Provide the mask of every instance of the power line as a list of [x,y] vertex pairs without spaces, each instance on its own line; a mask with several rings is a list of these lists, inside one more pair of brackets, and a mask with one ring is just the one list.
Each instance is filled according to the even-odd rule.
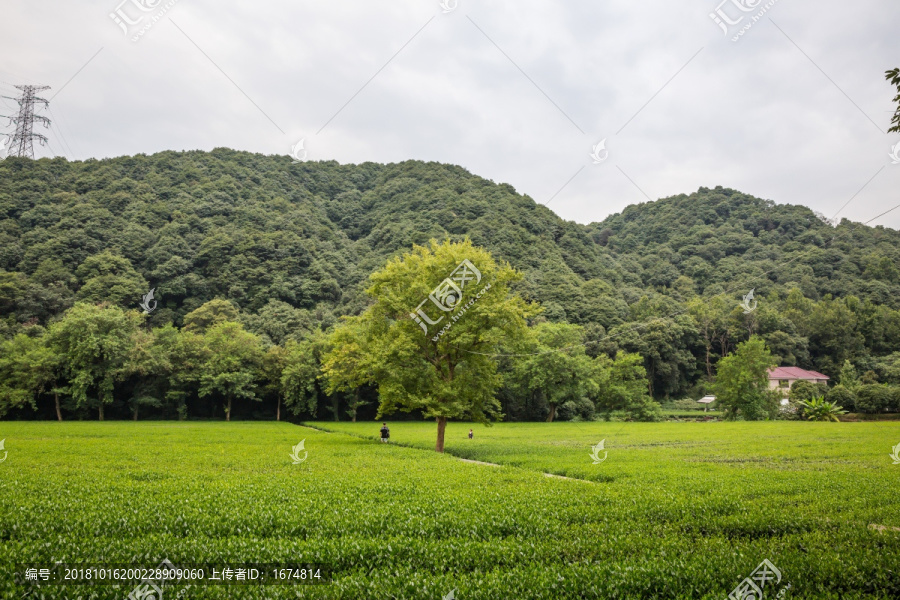
[[[57,151],[56,147],[52,141],[48,140],[47,144],[51,151],[54,157],[58,156],[62,156],[68,159],[68,154],[65,147],[59,139],[56,140],[59,144],[60,151]],[[59,128],[54,123],[51,127],[51,131],[52,131],[58,135],[59,133]]]
[[62,156],[66,156],[64,150],[60,152],[56,150],[56,148],[53,144],[53,143],[48,140],[47,145],[50,151],[52,157]]
[[68,151],[67,156],[70,160],[74,159],[75,155],[63,132],[63,123],[52,110],[48,106],[47,109],[53,118],[54,126],[62,141],[61,145]]

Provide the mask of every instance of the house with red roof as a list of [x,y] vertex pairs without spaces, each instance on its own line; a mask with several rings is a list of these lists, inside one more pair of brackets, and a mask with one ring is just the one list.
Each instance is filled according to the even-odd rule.
[[814,383],[827,383],[830,378],[822,373],[802,369],[798,367],[776,367],[768,371],[769,389],[773,390],[778,389],[784,391],[785,398],[794,382],[802,380]]

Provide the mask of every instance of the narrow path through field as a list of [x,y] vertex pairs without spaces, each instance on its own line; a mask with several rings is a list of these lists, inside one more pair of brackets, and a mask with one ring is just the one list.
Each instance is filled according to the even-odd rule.
[[564,479],[573,481],[577,481],[587,483],[596,483],[589,480],[584,479],[574,478],[544,472],[543,474],[548,477],[552,477]]
[[310,426],[309,425],[299,424],[295,424],[296,426],[311,429],[315,431],[323,432],[326,433],[330,434],[334,432],[332,432],[328,430]]
[[494,463],[480,461],[468,459],[458,458],[459,461],[470,463],[489,466],[496,467],[501,467],[502,465]]
[[[504,466],[500,464],[457,457],[449,453],[445,454],[452,456],[458,460],[464,462],[486,466],[497,467]],[[588,483],[596,483],[589,480],[569,477],[545,472],[543,472],[543,476]],[[298,424],[299,427],[304,427],[318,431],[329,433],[333,433],[333,432],[313,426]],[[368,438],[351,433],[341,432],[345,435],[348,435],[352,437],[357,437],[363,439],[370,439]],[[407,446],[416,449],[420,449],[414,446]]]
[[[500,464],[487,462],[456,457],[459,461],[470,463],[494,467],[499,467],[504,466]],[[589,483],[595,483],[588,480],[568,477],[545,472],[542,472],[544,476],[564,479],[573,481],[577,481]]]
[[869,528],[880,532],[886,531],[900,531],[900,527],[887,526],[883,525],[875,524],[869,524],[868,526]]

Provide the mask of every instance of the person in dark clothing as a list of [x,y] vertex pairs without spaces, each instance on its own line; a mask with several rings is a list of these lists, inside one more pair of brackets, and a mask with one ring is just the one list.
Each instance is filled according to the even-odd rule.
[[470,429],[468,435],[469,439],[473,439],[474,434],[472,429]]
[[383,427],[380,429],[381,439],[382,443],[387,443],[390,435],[389,430],[389,429],[386,424],[387,423],[383,423]]

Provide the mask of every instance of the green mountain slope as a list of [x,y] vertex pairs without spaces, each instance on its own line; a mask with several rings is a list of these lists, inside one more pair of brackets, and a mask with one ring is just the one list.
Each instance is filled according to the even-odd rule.
[[[0,333],[5,338],[31,324],[45,325],[77,300],[106,300],[136,309],[144,293],[155,287],[160,309],[152,314],[152,324],[180,323],[184,315],[211,299],[224,297],[239,307],[248,326],[276,343],[297,332],[330,326],[338,315],[359,312],[365,305],[365,278],[388,258],[430,238],[468,238],[525,273],[518,291],[544,305],[546,319],[584,324],[593,351],[638,350],[645,356],[655,396],[682,394],[705,377],[707,352],[713,362],[752,332],[763,335],[782,362],[823,370],[834,377],[846,358],[886,380],[892,377],[892,353],[900,350],[900,232],[843,221],[836,229],[802,206],[780,205],[719,187],[629,207],[597,224],[583,225],[566,221],[506,184],[495,184],[456,166],[412,161],[396,164],[293,163],[290,158],[218,149],[211,152],[172,152],[79,162],[9,158],[0,163]],[[722,313],[724,332],[713,334],[701,325],[700,304]],[[738,304],[752,288],[760,308],[746,316]]]

